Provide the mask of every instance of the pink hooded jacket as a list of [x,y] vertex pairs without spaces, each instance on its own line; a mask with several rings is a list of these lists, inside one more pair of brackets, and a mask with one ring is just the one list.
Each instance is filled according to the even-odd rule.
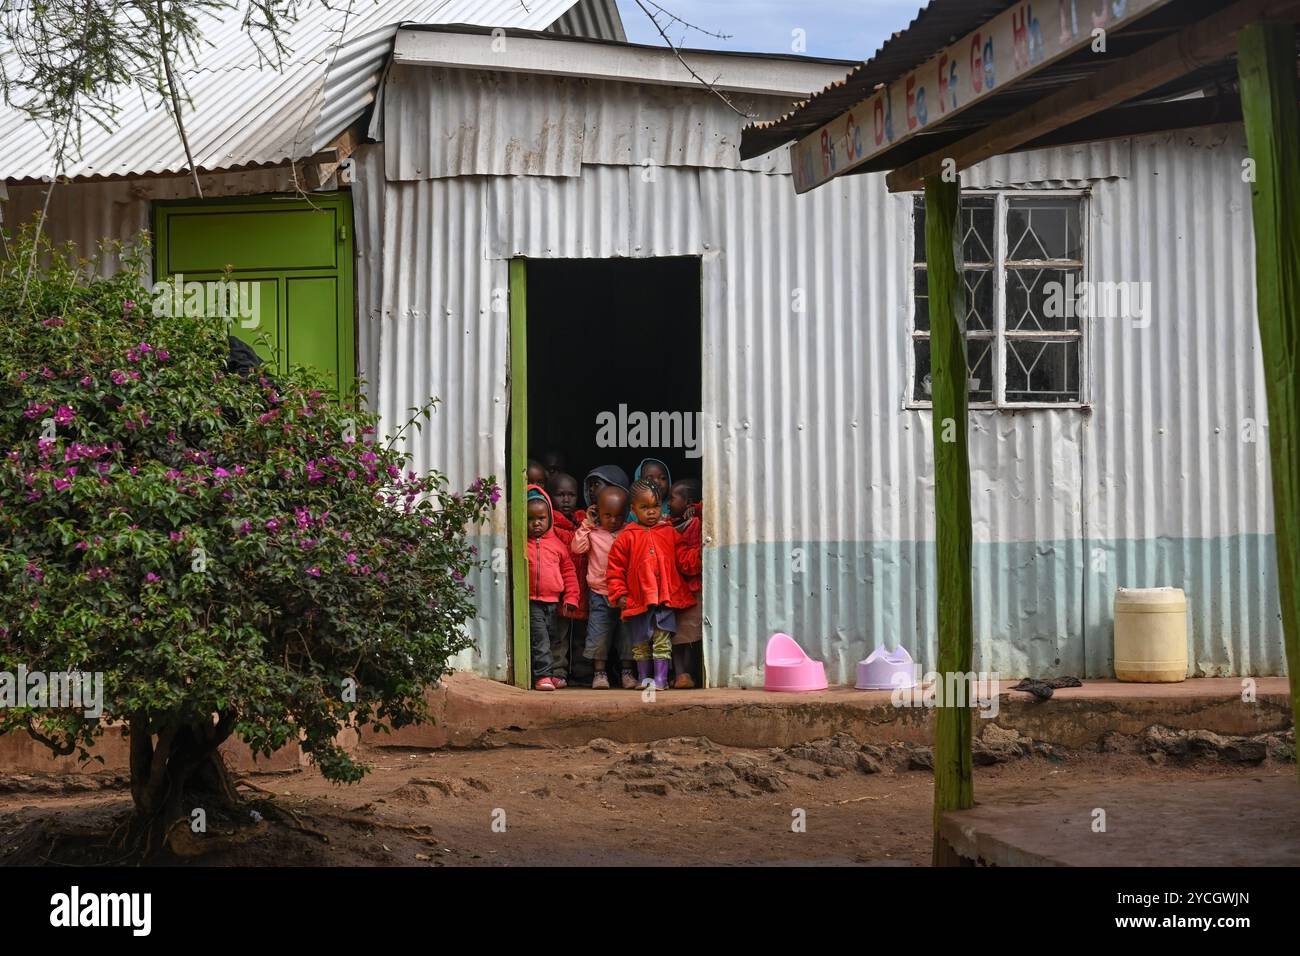
[[528,492],[538,491],[545,502],[552,518],[551,524],[540,538],[529,538],[526,545],[529,570],[529,598],[534,601],[578,605],[580,598],[578,582],[573,561],[568,548],[555,531],[553,524],[553,511],[550,499],[544,489],[536,485],[528,485]]

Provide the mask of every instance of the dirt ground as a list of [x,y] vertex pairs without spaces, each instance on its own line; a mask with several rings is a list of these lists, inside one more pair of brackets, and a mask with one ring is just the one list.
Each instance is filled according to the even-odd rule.
[[[927,865],[930,859],[932,780],[929,749],[906,746],[871,747],[841,735],[781,750],[751,750],[717,745],[705,738],[675,738],[647,744],[619,744],[603,740],[572,748],[436,751],[372,748],[364,753],[374,771],[356,786],[333,786],[313,770],[246,777],[249,808],[266,818],[239,831],[243,842],[196,858],[197,865],[448,866],[555,865]],[[975,799],[1033,803],[1054,795],[1087,801],[1090,789],[1115,778],[1175,781],[1294,775],[1294,737],[1215,739],[1213,747],[1187,733],[1111,741],[1094,752],[1066,752],[1011,735],[976,743]],[[106,850],[108,836],[131,807],[121,777],[9,777],[0,786],[0,865],[131,863]],[[224,832],[218,822],[208,836]]]

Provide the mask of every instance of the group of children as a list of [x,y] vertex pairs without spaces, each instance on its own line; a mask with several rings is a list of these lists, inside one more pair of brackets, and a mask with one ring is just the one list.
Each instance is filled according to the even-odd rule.
[[582,646],[582,656],[593,666],[592,689],[610,689],[610,672],[618,666],[617,682],[623,689],[668,688],[671,667],[674,689],[695,688],[701,654],[701,486],[697,478],[673,482],[666,463],[654,458],[643,459],[630,482],[624,469],[612,464],[591,469],[580,488],[586,510],[578,510],[579,486],[556,455],[548,455],[545,464],[529,460],[527,506],[531,657],[535,691],[550,691],[568,687],[570,647]]

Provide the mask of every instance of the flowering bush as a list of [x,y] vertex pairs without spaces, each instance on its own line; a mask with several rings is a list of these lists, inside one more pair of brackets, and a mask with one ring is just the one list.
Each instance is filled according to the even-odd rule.
[[471,645],[463,625],[474,613],[467,577],[476,560],[465,529],[483,520],[500,495],[491,478],[453,495],[443,475],[410,472],[403,455],[375,438],[376,416],[328,397],[325,382],[304,369],[285,375],[227,372],[228,338],[222,319],[156,316],[143,286],[140,249],[124,253],[125,267],[110,279],[87,279],[87,264],[22,235],[0,269],[0,671],[103,672],[103,716],[96,718],[72,708],[0,708],[0,730],[24,729],[61,754],[85,749],[110,721],[124,721],[129,731],[137,831],[149,842],[197,804],[181,798],[186,790],[229,802],[235,796],[214,749],[232,733],[263,755],[298,737],[327,779],[357,781],[365,770],[334,742],[343,725],[378,720],[398,727],[426,718],[423,690],[445,672],[449,657]]

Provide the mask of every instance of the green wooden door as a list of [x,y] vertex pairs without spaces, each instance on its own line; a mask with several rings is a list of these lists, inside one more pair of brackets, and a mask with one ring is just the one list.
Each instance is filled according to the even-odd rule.
[[157,203],[154,212],[155,278],[212,285],[224,279],[241,284],[245,302],[257,307],[240,311],[230,321],[230,332],[249,343],[273,367],[283,371],[298,364],[323,372],[338,395],[347,396],[355,385],[355,329],[352,276],[352,212],[349,194],[340,192],[301,197],[263,197]]

